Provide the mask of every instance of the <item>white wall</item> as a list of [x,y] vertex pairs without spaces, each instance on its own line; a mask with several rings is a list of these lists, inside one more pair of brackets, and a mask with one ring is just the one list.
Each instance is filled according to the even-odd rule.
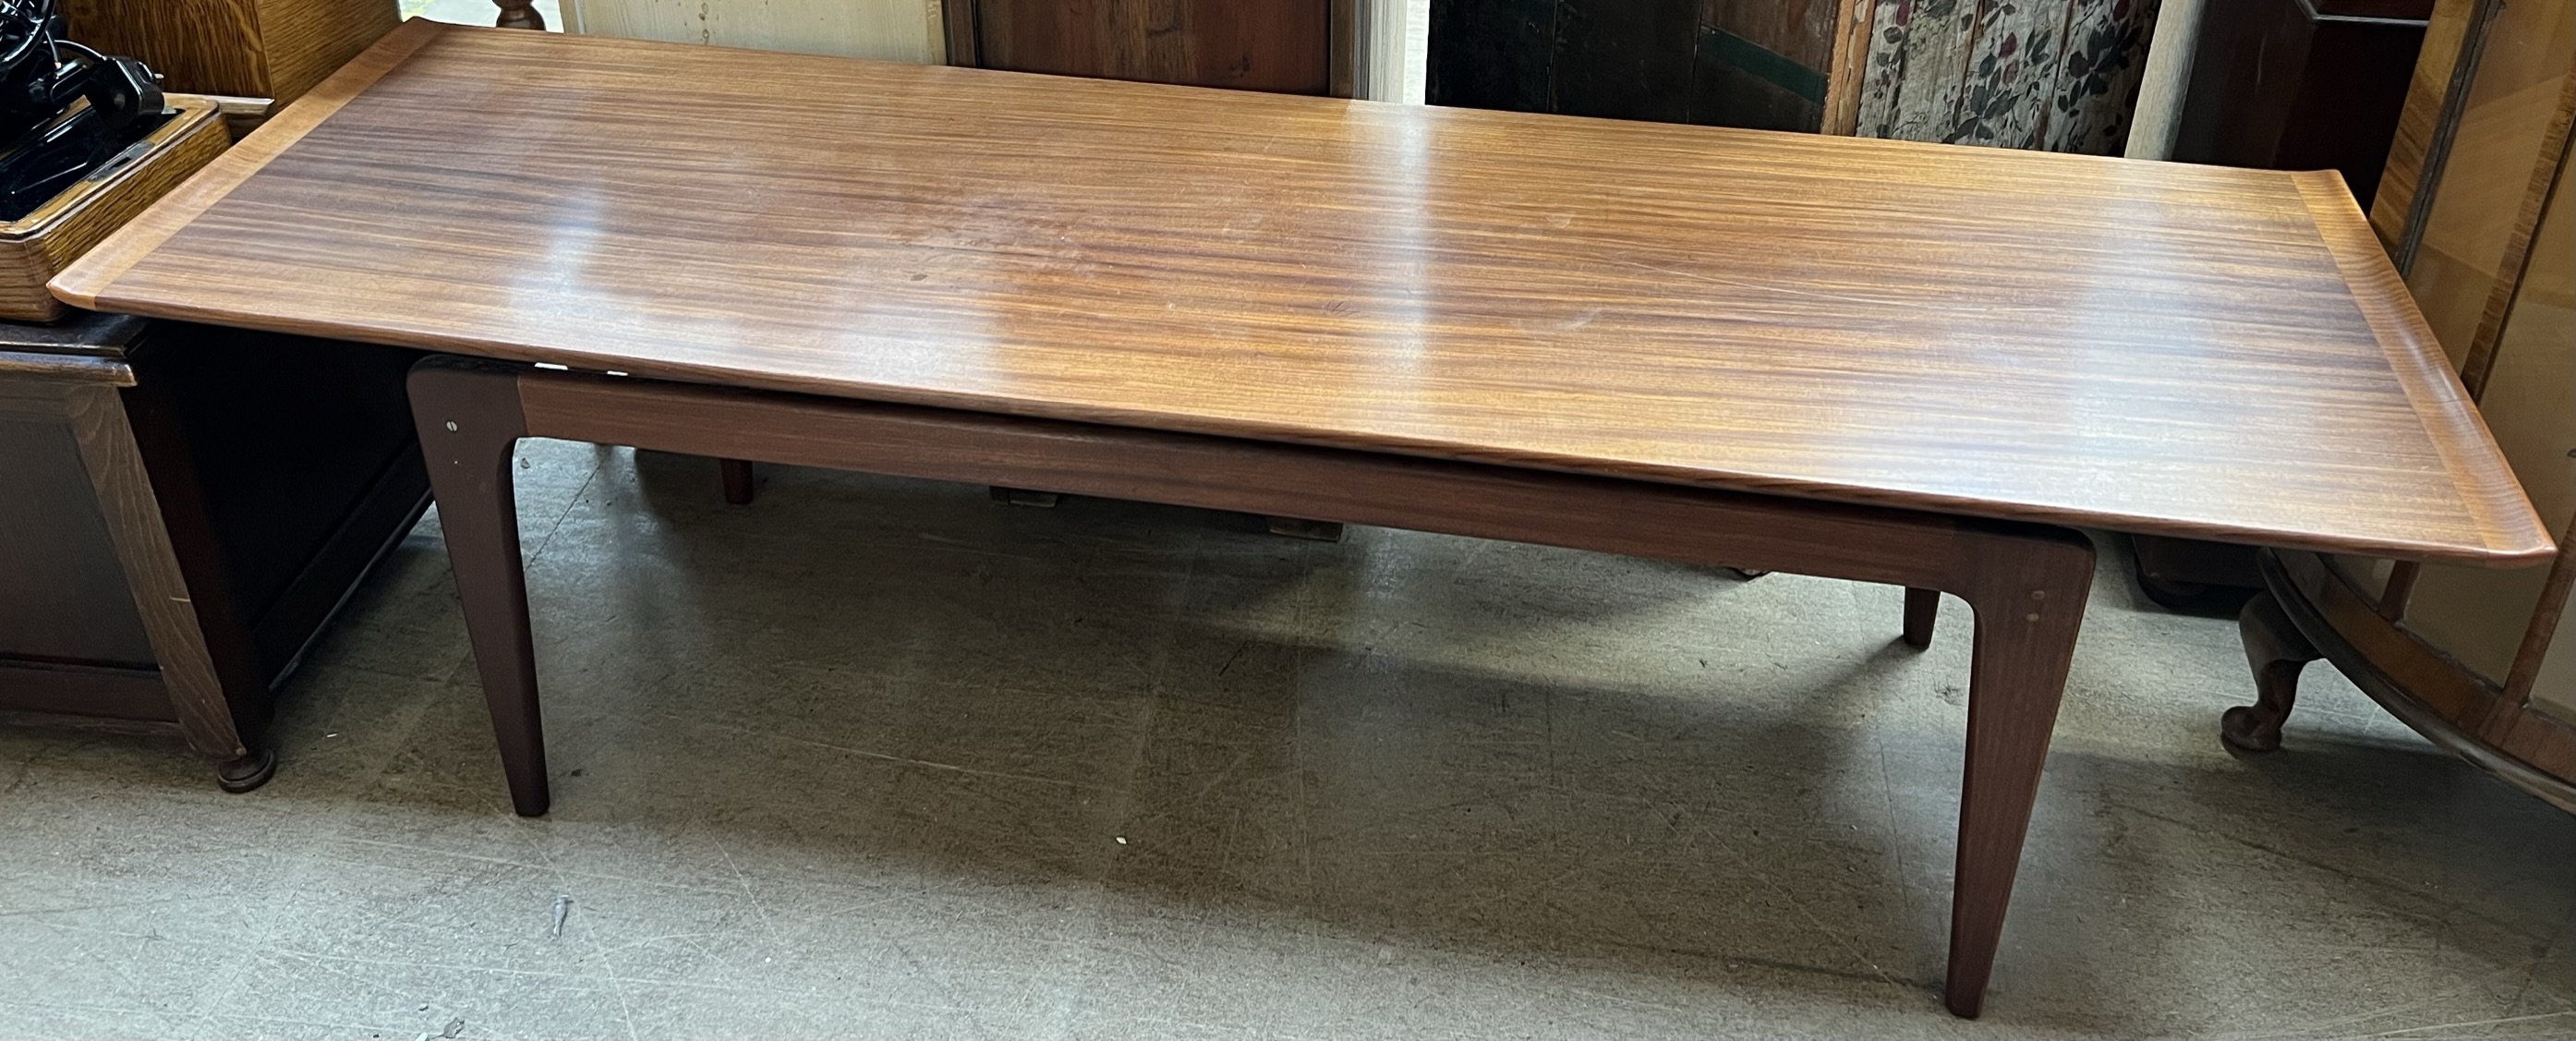
[[945,62],[944,28],[939,0],[561,0],[566,32],[925,63]]
[[1357,0],[1359,33],[1353,94],[1363,99],[1423,104],[1427,57],[1428,0]]

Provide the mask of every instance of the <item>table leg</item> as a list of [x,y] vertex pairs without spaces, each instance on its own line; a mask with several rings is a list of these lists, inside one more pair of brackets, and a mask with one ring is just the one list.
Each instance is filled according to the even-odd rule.
[[521,369],[440,357],[413,370],[412,397],[515,803],[523,815],[545,811],[546,787],[525,599],[509,485],[510,444],[531,434],[716,456],[1021,488],[1042,482],[1070,493],[1414,529],[1712,564],[1720,561],[1952,593],[1970,605],[1975,624],[1946,1006],[1961,1017],[1980,1012],[2095,566],[2091,542],[2064,528],[1168,433]]
[[723,458],[718,460],[724,500],[731,505],[749,505],[754,499],[754,470],[752,461],[737,459]]
[[447,358],[431,358],[415,367],[407,380],[410,397],[473,650],[516,812],[526,817],[544,814],[549,802],[542,729],[511,471],[514,444],[528,432],[518,396],[518,370]]
[[2076,642],[2094,570],[2092,546],[2079,533],[2025,529],[2018,533],[1989,535],[1966,548],[1960,584],[1975,616],[1963,786],[1945,1003],[1955,1015],[1977,1017],[1995,957],[2054,722]]
[[1905,590],[1903,625],[1903,639],[1906,644],[1919,650],[1929,648],[1936,626],[1940,590],[1910,587]]

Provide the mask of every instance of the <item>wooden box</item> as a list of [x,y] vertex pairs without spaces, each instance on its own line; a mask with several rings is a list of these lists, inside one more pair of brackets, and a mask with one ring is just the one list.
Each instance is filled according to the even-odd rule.
[[164,76],[163,89],[190,93],[273,98],[281,107],[304,93],[402,21],[396,0],[61,0],[60,9],[73,39],[106,53],[136,57]]
[[230,141],[212,98],[170,94],[167,102],[173,114],[165,123],[110,164],[18,220],[0,223],[0,318],[27,321],[53,321],[68,309],[46,291],[46,282],[114,230],[221,153]]

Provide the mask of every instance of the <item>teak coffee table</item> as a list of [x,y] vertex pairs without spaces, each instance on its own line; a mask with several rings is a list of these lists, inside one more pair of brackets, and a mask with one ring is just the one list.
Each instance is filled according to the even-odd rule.
[[2094,567],[2090,543],[2067,525],[2506,567],[2545,561],[2553,547],[2338,178],[1965,148],[1274,96],[413,23],[389,36],[52,284],[67,302],[98,309],[431,349],[409,387],[516,810],[540,815],[549,798],[508,460],[519,437],[539,436],[1469,535],[1905,585],[1907,640],[1928,642],[1938,591],[1965,598],[1976,620],[1946,1004],[1978,1013]]

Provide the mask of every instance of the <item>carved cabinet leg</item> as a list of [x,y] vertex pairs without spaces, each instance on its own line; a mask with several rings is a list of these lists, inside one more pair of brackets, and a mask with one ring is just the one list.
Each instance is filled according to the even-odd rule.
[[534,9],[532,0],[492,0],[500,10],[495,21],[496,27],[538,30],[546,29],[542,14]]
[[2293,625],[2273,593],[2266,591],[2248,602],[2239,615],[2240,634],[2259,694],[2254,705],[2232,707],[2222,715],[2220,733],[2226,745],[2248,752],[2271,752],[2280,746],[2282,725],[2294,707],[2297,680],[2305,664],[2323,657]]

